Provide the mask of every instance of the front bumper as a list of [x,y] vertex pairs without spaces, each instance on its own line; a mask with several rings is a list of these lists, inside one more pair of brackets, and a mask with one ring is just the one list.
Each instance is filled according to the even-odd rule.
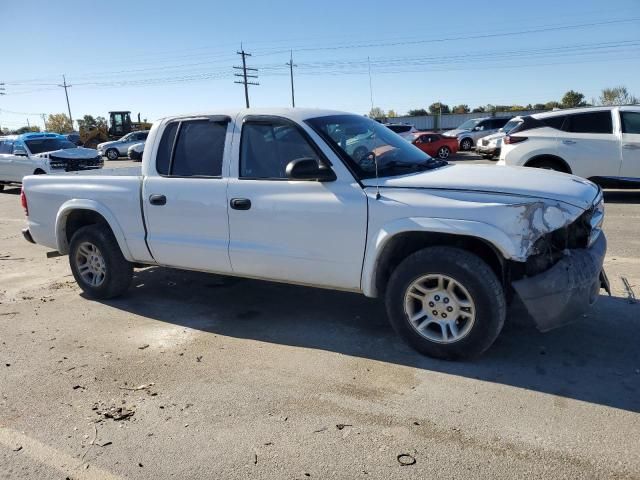
[[572,322],[591,307],[597,299],[601,287],[608,288],[608,283],[604,274],[603,265],[606,249],[606,239],[602,232],[590,248],[572,250],[549,269],[537,275],[513,282],[513,286],[540,331],[547,331]]
[[494,145],[490,145],[484,146],[479,144],[477,145],[476,146],[476,152],[480,153],[481,154],[490,154],[495,155],[500,149]]

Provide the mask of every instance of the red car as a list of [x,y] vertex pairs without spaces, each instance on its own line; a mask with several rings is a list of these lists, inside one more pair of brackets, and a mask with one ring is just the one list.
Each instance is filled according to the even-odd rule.
[[411,143],[429,155],[433,157],[445,160],[449,158],[450,155],[455,154],[458,150],[458,141],[456,137],[446,137],[434,132],[419,132],[414,134],[413,139],[409,139]]

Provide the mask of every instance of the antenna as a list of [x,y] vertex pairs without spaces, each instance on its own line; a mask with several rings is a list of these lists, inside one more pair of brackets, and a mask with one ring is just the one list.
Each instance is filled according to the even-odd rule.
[[371,152],[373,156],[374,160],[375,167],[376,185],[376,197],[375,195],[376,200],[379,200],[381,196],[380,193],[379,181],[378,170],[378,166],[377,157],[375,153]]

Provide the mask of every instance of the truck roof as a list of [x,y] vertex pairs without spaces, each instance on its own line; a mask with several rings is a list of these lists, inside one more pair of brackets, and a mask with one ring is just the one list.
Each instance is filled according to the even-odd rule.
[[224,115],[234,118],[239,114],[250,115],[269,115],[280,116],[297,121],[302,121],[310,118],[334,115],[353,115],[353,113],[341,111],[325,109],[305,108],[282,108],[275,107],[271,108],[227,109],[213,110],[196,112],[188,114],[170,115],[160,118],[159,121],[170,119],[176,119],[180,118],[201,116]]

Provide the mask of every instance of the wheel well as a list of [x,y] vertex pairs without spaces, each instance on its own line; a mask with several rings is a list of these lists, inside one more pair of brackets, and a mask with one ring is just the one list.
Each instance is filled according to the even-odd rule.
[[558,166],[560,171],[567,173],[572,173],[571,169],[565,160],[560,157],[554,155],[548,154],[544,154],[533,157],[526,162],[524,166],[532,167],[543,162],[550,162]]
[[375,284],[378,296],[384,295],[388,281],[396,267],[408,256],[426,247],[439,246],[457,247],[475,254],[487,263],[496,274],[499,280],[504,284],[505,272],[504,259],[494,246],[487,242],[476,237],[443,233],[423,232],[406,232],[394,236],[387,242],[376,263],[376,273]]
[[93,210],[79,209],[71,211],[68,215],[65,224],[65,234],[67,245],[70,244],[71,239],[77,230],[85,226],[98,224],[103,225],[110,229],[110,226],[103,216]]

